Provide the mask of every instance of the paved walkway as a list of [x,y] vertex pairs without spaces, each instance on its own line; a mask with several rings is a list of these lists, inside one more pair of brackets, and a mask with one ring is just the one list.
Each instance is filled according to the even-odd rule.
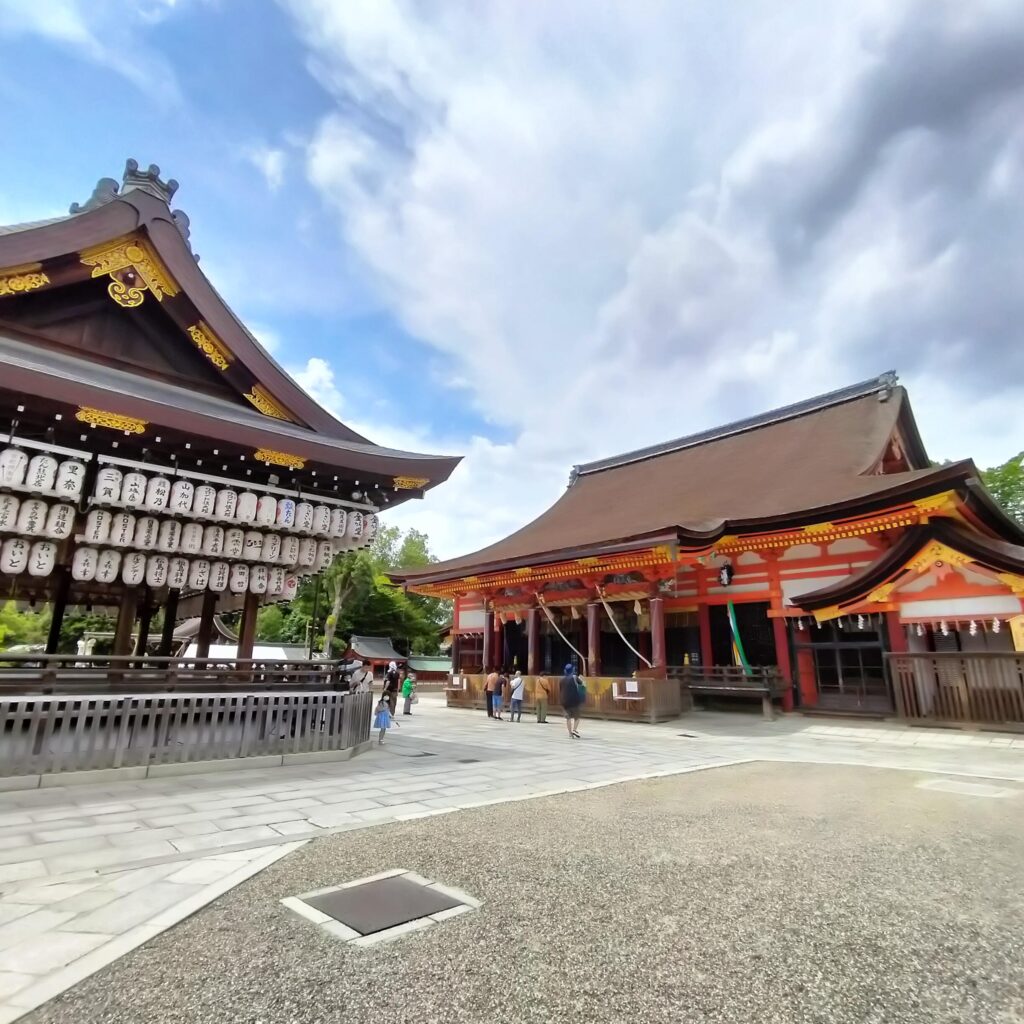
[[847,723],[792,717],[768,723],[758,717],[699,712],[660,727],[585,721],[583,741],[570,741],[561,721],[512,723],[489,721],[482,712],[451,711],[429,695],[383,746],[353,761],[311,767],[232,771],[164,779],[0,793],[0,1024],[16,1018],[172,925],[310,839],[332,833],[490,804],[756,760],[862,765],[1024,781],[1024,736],[915,730],[877,723]]

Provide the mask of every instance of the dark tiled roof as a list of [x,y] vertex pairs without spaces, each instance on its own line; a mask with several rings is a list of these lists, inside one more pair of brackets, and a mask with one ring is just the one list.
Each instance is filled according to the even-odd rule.
[[355,656],[365,660],[378,661],[395,661],[403,664],[407,659],[395,650],[390,637],[356,636],[351,636],[349,649]]

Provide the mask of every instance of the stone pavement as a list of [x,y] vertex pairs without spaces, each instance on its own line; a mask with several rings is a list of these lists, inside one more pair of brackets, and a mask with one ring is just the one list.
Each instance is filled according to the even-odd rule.
[[238,770],[160,779],[0,793],[0,1024],[20,1016],[178,921],[305,842],[319,836],[473,807],[757,760],[863,765],[1024,782],[1024,736],[915,730],[885,723],[849,723],[793,716],[768,723],[756,716],[701,712],[658,726],[584,721],[584,740],[570,740],[560,719],[547,724],[495,722],[480,712],[448,710],[437,697],[426,696],[381,747],[350,762],[261,770]]

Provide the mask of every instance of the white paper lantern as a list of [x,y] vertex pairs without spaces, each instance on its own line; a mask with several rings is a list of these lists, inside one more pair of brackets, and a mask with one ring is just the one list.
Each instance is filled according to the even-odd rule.
[[267,589],[269,572],[267,566],[258,564],[250,567],[249,580],[249,591],[256,594],[265,594]]
[[130,471],[124,475],[121,492],[121,500],[129,508],[141,507],[145,502],[147,479],[143,474],[136,471]]
[[274,496],[264,494],[258,498],[256,514],[256,522],[262,526],[273,526],[276,520],[277,506],[277,500]]
[[231,566],[229,589],[234,593],[243,593],[248,589],[249,575],[249,566],[244,563],[237,563]]
[[296,519],[296,504],[291,498],[282,498],[277,501],[276,519],[277,525],[286,529],[290,529],[294,527]]
[[214,511],[214,515],[217,519],[226,520],[234,519],[236,513],[238,500],[237,492],[230,489],[221,489],[217,493]]
[[284,583],[281,596],[288,601],[293,600],[296,596],[298,584],[298,577],[292,574],[287,574]]
[[235,518],[242,523],[251,524],[256,521],[256,517],[258,502],[257,495],[249,491],[244,491],[239,496],[236,511]]
[[41,453],[32,457],[28,466],[25,483],[33,491],[49,491],[54,488],[58,467],[58,460],[47,454]]
[[99,553],[95,577],[98,582],[109,583],[117,579],[121,563],[121,552],[109,549],[104,549]]
[[195,590],[203,590],[207,589],[209,582],[211,569],[210,562],[205,559],[196,559],[191,562],[189,573],[188,584],[189,588]]
[[38,541],[32,545],[29,557],[28,571],[31,576],[38,577],[45,577],[51,574],[55,566],[57,550],[57,544],[52,541]]
[[165,520],[161,525],[158,533],[157,546],[159,551],[169,554],[178,551],[181,541],[182,527],[181,523],[175,520]]
[[114,513],[111,521],[110,538],[110,543],[120,546],[127,546],[133,542],[136,525],[136,518],[133,514],[126,512]]
[[102,503],[108,501],[113,502],[120,500],[122,488],[123,474],[115,466],[104,466],[98,471],[95,489],[95,498]]
[[170,558],[168,568],[168,586],[172,589],[179,590],[183,588],[187,585],[190,567],[189,560],[179,556]]
[[218,525],[208,525],[205,529],[203,533],[202,551],[204,555],[215,557],[222,555],[224,548],[224,528]]
[[334,556],[333,546],[330,540],[324,540],[317,543],[317,554],[316,567],[318,571],[323,571],[332,563]]
[[200,553],[202,547],[204,530],[202,526],[198,523],[191,522],[182,527],[180,549],[183,553],[191,555]]
[[142,583],[145,577],[146,565],[146,556],[140,552],[132,551],[124,555],[121,572],[122,581],[129,586],[136,586]]
[[0,494],[0,530],[7,531],[15,530],[20,507],[21,501],[12,494]]
[[80,547],[75,550],[72,562],[71,573],[73,579],[77,581],[90,581],[94,579],[97,570],[98,556],[97,549],[90,547]]
[[161,511],[167,508],[170,499],[171,489],[171,483],[166,477],[157,476],[150,479],[146,489],[145,502],[147,509],[154,512]]
[[9,575],[16,575],[22,572],[27,568],[30,549],[29,542],[20,538],[10,538],[4,542],[0,552],[0,571]]
[[168,569],[169,561],[166,555],[151,555],[147,560],[146,567],[146,582],[148,586],[154,589],[158,589],[162,587],[167,583],[168,577]]
[[330,532],[333,537],[344,537],[346,533],[347,521],[347,514],[345,508],[335,507],[331,513],[331,527]]
[[48,537],[61,540],[70,536],[73,530],[75,515],[75,510],[72,505],[61,503],[51,507],[47,515],[45,532]]
[[346,535],[349,540],[358,542],[362,537],[364,525],[364,517],[362,513],[357,510],[350,510],[348,514],[348,519]]
[[204,518],[212,517],[215,513],[217,493],[214,487],[206,484],[195,486],[192,507],[192,511],[194,515]]
[[273,596],[278,596],[282,594],[284,589],[286,577],[286,572],[283,568],[277,567],[270,567],[268,574],[268,580],[267,593]]
[[169,506],[171,511],[178,513],[187,513],[192,510],[195,493],[195,487],[191,481],[184,479],[177,479],[171,487]]
[[264,541],[263,536],[259,531],[248,531],[245,535],[243,557],[248,560],[253,561],[261,560]]
[[313,521],[313,532],[318,535],[325,536],[330,534],[331,526],[331,510],[329,506],[321,505],[314,506]]
[[104,509],[92,509],[87,516],[85,534],[86,538],[90,543],[99,544],[106,543],[109,537],[112,520],[112,513]]
[[371,514],[364,517],[363,535],[362,539],[365,544],[371,544],[377,537],[379,530],[379,520],[377,514]]
[[277,534],[266,534],[263,539],[263,545],[261,558],[264,562],[271,563],[277,562],[280,555],[282,538]]
[[81,495],[84,483],[85,473],[85,467],[83,463],[72,458],[61,462],[58,468],[55,485],[55,489],[63,499],[75,500]]
[[25,479],[29,463],[29,456],[19,448],[9,447],[0,452],[0,484],[7,486],[21,486]]
[[308,502],[301,502],[296,505],[295,520],[295,525],[296,529],[306,532],[310,532],[313,528],[314,522],[314,509],[312,504]]
[[209,589],[218,593],[225,591],[228,585],[230,574],[230,567],[227,562],[219,561],[214,561],[211,566],[209,585]]
[[47,513],[47,504],[39,499],[29,499],[22,502],[16,525],[18,532],[33,536],[41,535],[45,532]]
[[304,538],[300,541],[299,550],[298,564],[304,567],[315,567],[317,560],[317,543],[315,539],[311,538]]
[[135,546],[143,550],[153,550],[157,544],[160,524],[156,518],[151,516],[144,516],[139,518],[136,525],[134,541]]
[[225,531],[224,552],[225,557],[232,559],[238,559],[243,557],[245,541],[245,534],[240,528],[230,528]]
[[279,557],[279,563],[286,566],[294,565],[298,561],[299,555],[299,537],[285,535],[281,540],[281,547]]

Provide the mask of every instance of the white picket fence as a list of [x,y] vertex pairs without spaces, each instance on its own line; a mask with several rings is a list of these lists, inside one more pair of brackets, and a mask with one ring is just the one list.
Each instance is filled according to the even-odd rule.
[[114,768],[161,765],[212,760],[334,751],[355,747],[369,738],[372,697],[370,693],[349,694],[332,691],[243,692],[22,696],[0,696],[0,776],[18,776]]

